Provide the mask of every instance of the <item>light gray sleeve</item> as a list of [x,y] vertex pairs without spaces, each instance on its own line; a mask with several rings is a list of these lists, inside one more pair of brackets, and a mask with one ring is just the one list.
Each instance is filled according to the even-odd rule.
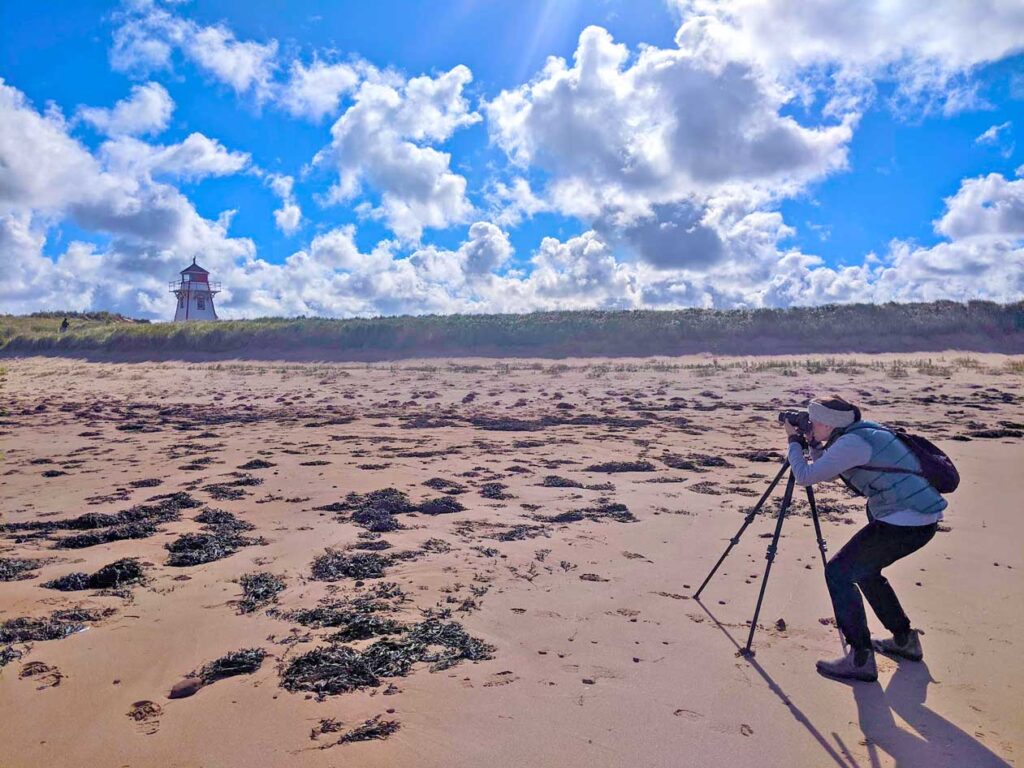
[[806,486],[834,479],[842,472],[870,461],[872,450],[869,443],[857,435],[848,434],[841,437],[812,463],[808,464],[798,443],[790,443],[788,457],[797,485]]

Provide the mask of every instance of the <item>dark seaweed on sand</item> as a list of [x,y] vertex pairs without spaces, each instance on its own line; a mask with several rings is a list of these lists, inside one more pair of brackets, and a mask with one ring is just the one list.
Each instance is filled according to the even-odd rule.
[[383,510],[391,514],[399,514],[414,511],[415,507],[409,500],[407,494],[392,487],[371,491],[365,494],[350,492],[343,501],[321,507],[316,507],[317,510],[336,511],[353,511],[368,508]]
[[[48,533],[59,530],[95,531],[96,529],[135,525],[140,526],[139,531],[148,526],[153,529],[147,535],[152,535],[157,524],[179,520],[181,510],[199,507],[200,503],[185,492],[178,492],[151,497],[148,502],[158,502],[137,505],[115,514],[108,514],[92,512],[68,519],[12,523],[0,526],[0,530],[7,532],[24,531],[38,531]],[[103,541],[119,540],[118,538],[136,538],[140,536],[122,536],[117,538],[107,538]]]
[[167,561],[168,565],[178,567],[193,566],[218,560],[235,553],[247,540],[233,533],[211,532],[190,532],[184,534],[174,541],[164,546],[171,553]]
[[5,582],[32,578],[38,575],[33,569],[45,563],[45,560],[31,559],[7,558],[0,558],[0,582]]
[[464,511],[466,508],[459,500],[448,496],[425,501],[419,505],[416,510],[421,513],[430,515],[447,514]]
[[260,459],[254,459],[238,467],[238,469],[245,470],[261,469],[276,466],[274,463]]
[[443,539],[435,538],[430,538],[421,545],[420,549],[425,552],[440,553],[445,553],[450,552],[452,548],[450,544]]
[[332,645],[318,647],[291,660],[287,665],[282,675],[282,687],[292,692],[307,691],[322,696],[343,693],[363,687],[376,687],[381,683],[357,650],[344,645]]
[[583,488],[583,483],[567,478],[555,475],[547,475],[539,485],[546,487]]
[[210,508],[204,511],[192,519],[207,527],[226,533],[230,532],[237,533],[252,530],[256,527],[248,522],[240,520],[232,513],[223,510]]
[[478,491],[482,497],[494,500],[505,500],[514,498],[512,494],[505,492],[508,486],[499,482],[489,482],[483,484]]
[[494,538],[500,541],[518,541],[548,535],[548,529],[542,525],[534,525],[520,524],[514,526],[495,535]]
[[257,486],[263,483],[263,479],[247,474],[233,473],[237,476],[235,480],[211,484],[202,487],[202,489],[217,501],[242,499],[247,493],[241,489],[245,487]]
[[353,513],[351,518],[354,523],[363,527],[372,532],[380,533],[391,532],[403,528],[394,516],[386,510],[369,507],[358,510]]
[[467,489],[464,485],[454,481],[448,480],[438,477],[434,477],[424,482],[423,485],[430,488],[447,494],[454,495],[465,493]]
[[249,648],[232,652],[207,664],[200,670],[199,675],[205,686],[220,679],[245,674],[252,674],[258,670],[267,654],[262,648]]
[[58,539],[54,546],[61,549],[79,549],[122,540],[147,538],[157,533],[158,529],[154,524],[147,522],[125,524],[103,529],[74,535]]
[[339,627],[338,631],[331,634],[327,639],[333,642],[347,642],[397,634],[403,632],[403,626],[397,621],[379,616],[373,613],[364,613],[357,611],[348,611],[333,617],[336,623],[323,626],[335,626]]
[[428,619],[413,626],[405,637],[411,642],[425,647],[433,645],[442,646],[445,650],[439,653],[429,654],[425,653],[420,660],[433,662],[432,671],[447,669],[463,660],[479,661],[493,658],[494,647],[477,638],[472,637],[456,622],[446,623],[436,619]]
[[366,721],[361,725],[348,731],[340,737],[337,743],[342,744],[361,741],[386,739],[400,728],[399,722],[392,720],[380,720],[382,716],[378,715]]
[[118,589],[128,585],[139,583],[143,577],[143,569],[136,558],[125,558],[109,564],[90,575],[82,572],[74,572],[45,583],[41,586],[62,591],[72,591],[90,589]]
[[19,651],[10,646],[0,647],[0,669],[13,661],[21,658],[23,654]]
[[378,640],[361,652],[346,645],[321,646],[291,660],[282,673],[282,687],[290,691],[309,691],[321,697],[379,685],[381,677],[405,676],[416,662],[430,662],[432,671],[447,669],[463,660],[480,660],[493,658],[494,647],[470,636],[455,622],[448,623],[432,618],[406,628],[405,633],[396,639],[388,638]]
[[53,611],[50,616],[37,618],[21,617],[0,622],[0,644],[20,643],[61,639],[76,633],[85,628],[88,622],[100,621],[109,612],[92,609],[73,608]]
[[352,545],[352,549],[367,551],[381,551],[392,548],[392,544],[386,540],[380,539],[374,540],[364,540]]
[[636,522],[637,518],[631,513],[625,504],[600,500],[597,506],[564,512],[553,515],[533,515],[533,519],[545,523],[567,523],[578,522],[586,519],[594,521],[610,520],[621,523]]
[[640,460],[631,462],[617,462],[617,461],[594,464],[585,468],[584,471],[606,473],[633,472],[647,472],[656,470],[655,465],[645,460]]
[[383,556],[372,552],[364,553],[348,554],[328,548],[325,553],[314,559],[312,566],[312,576],[315,580],[332,582],[345,578],[363,579],[368,578],[378,578],[384,576],[386,567],[393,562],[393,558],[389,556]]
[[342,512],[350,512],[352,522],[374,532],[388,532],[400,529],[402,526],[392,515],[411,512],[416,509],[405,493],[393,488],[389,487],[362,494],[350,492],[344,501],[314,508],[321,511]]
[[238,603],[239,613],[251,613],[271,603],[277,602],[277,596],[285,587],[284,579],[267,572],[254,572],[242,576],[239,581],[243,591],[243,597]]
[[212,509],[204,511],[193,519],[204,524],[204,531],[185,533],[173,542],[166,544],[165,548],[171,553],[167,561],[168,565],[178,567],[193,566],[221,559],[235,553],[239,548],[259,543],[262,539],[254,539],[242,536],[241,532],[254,529],[253,524],[240,520],[232,513],[221,510]]

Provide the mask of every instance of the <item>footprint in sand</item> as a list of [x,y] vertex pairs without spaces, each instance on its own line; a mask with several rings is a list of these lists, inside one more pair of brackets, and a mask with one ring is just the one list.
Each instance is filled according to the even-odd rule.
[[42,690],[59,686],[64,677],[63,673],[56,666],[50,666],[42,662],[36,661],[25,664],[20,673],[20,678],[23,679],[31,678],[38,683],[37,690]]
[[679,708],[679,709],[675,710],[673,714],[678,717],[682,717],[688,720],[695,721],[701,720],[705,716],[701,713],[693,710]]
[[493,673],[488,677],[487,681],[483,683],[483,687],[494,687],[507,685],[521,679],[509,670]]
[[162,709],[159,704],[148,700],[143,700],[134,703],[129,711],[126,713],[127,717],[135,722],[138,731],[146,735],[153,735],[158,731],[160,723],[159,719],[162,714]]

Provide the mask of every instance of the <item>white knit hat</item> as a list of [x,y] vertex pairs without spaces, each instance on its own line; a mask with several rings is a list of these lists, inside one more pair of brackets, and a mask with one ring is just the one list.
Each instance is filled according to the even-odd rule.
[[828,425],[834,427],[845,427],[851,425],[856,419],[854,410],[847,411],[832,409],[829,408],[817,400],[811,400],[808,406],[808,411],[811,421]]

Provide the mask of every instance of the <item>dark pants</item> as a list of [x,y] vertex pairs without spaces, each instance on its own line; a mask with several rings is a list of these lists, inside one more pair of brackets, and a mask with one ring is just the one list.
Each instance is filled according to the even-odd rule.
[[887,579],[880,574],[883,569],[924,546],[936,534],[937,524],[921,526],[899,526],[874,520],[855,534],[847,544],[830,559],[826,567],[826,580],[839,626],[851,647],[855,649],[867,649],[871,647],[870,633],[860,592],[866,597],[873,610],[886,628],[894,634],[899,635],[910,631],[911,625]]

